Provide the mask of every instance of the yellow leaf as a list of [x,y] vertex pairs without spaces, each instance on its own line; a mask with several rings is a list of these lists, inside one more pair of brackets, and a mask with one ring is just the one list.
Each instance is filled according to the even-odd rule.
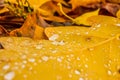
[[10,11],[5,7],[2,9],[0,9],[0,14]]
[[88,18],[92,16],[98,15],[100,9],[97,9],[97,10],[85,13],[82,15],[74,19],[74,23],[78,24],[78,25],[82,24],[86,25],[90,25],[87,21]]
[[93,26],[91,28],[90,26],[89,33],[89,34],[94,35],[95,33],[96,36],[103,37],[108,37],[113,36],[120,33],[120,27],[119,29],[120,25],[120,19],[113,17],[107,16],[100,15],[96,16],[92,16],[88,18],[87,22]]
[[117,18],[120,18],[120,10],[118,10],[117,15],[116,13]]
[[[35,80],[39,79],[46,80],[54,80],[58,79],[67,80],[77,80],[81,79],[96,80],[102,79],[100,80],[119,80],[120,78],[120,32],[119,19],[107,16],[93,16],[90,21],[91,21],[93,26],[91,27],[74,26],[58,27],[50,27],[46,28],[44,32],[48,38],[47,40],[33,40],[29,38],[21,37],[1,37],[0,40],[1,45],[5,48],[0,50],[0,80],[9,79],[19,80],[17,79],[25,80],[23,79],[30,80]],[[11,77],[7,76],[9,75],[13,75]],[[93,22],[96,21],[96,23]],[[29,29],[29,27],[26,28]],[[98,18],[101,17],[100,19]]]
[[[68,33],[67,31],[71,30],[70,28],[66,27],[65,26],[66,33],[64,31],[63,36],[64,34],[69,35],[63,38],[69,38],[68,41],[55,41],[45,40],[40,40],[38,41],[27,38],[23,38],[9,37],[4,37],[0,38],[0,42],[3,46],[5,49],[0,50],[0,63],[1,61],[0,69],[1,67],[0,71],[1,77],[0,75],[0,80],[9,79],[19,80],[17,79],[25,80],[23,79],[30,80],[35,80],[39,79],[46,80],[54,80],[58,79],[67,80],[76,80],[83,79],[100,80],[98,79],[107,80],[119,80],[120,76],[119,74],[120,66],[120,48],[119,50],[120,43],[120,39],[116,37],[116,35],[105,40],[101,40],[97,43],[100,43],[104,41],[106,41],[107,42],[98,45],[94,44],[90,47],[86,45],[86,48],[82,48],[78,39],[82,37],[79,34],[79,38],[76,39],[74,33]],[[94,37],[90,40],[86,40],[82,39],[81,42],[86,43],[93,43],[96,37]],[[74,30],[79,32],[78,28],[72,27]],[[72,39],[75,39],[71,41],[73,42],[72,43],[68,42]],[[58,35],[58,38],[63,37]],[[11,77],[6,76],[11,74]],[[86,37],[84,36],[83,36],[84,39]],[[80,45],[75,45],[78,44]]]
[[85,13],[78,17],[74,19],[69,16],[65,13],[64,12],[62,8],[62,7],[61,3],[58,3],[58,5],[60,8],[61,13],[66,17],[72,21],[74,23],[78,25],[82,24],[85,25],[90,26],[90,25],[87,21],[88,18],[92,16],[98,15],[100,9],[98,9],[94,11]]
[[[35,9],[39,8],[40,6],[49,1],[51,0],[27,0],[30,4],[32,8],[33,7]],[[7,0],[5,1],[9,1],[13,3],[17,3],[16,0]],[[21,0],[19,1],[24,1],[22,2],[27,1],[25,0]],[[24,5],[26,5],[25,3]]]

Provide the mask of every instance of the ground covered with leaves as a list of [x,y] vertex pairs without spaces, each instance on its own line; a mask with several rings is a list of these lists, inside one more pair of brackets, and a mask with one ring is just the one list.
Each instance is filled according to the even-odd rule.
[[120,0],[1,0],[0,3],[0,80],[119,80],[120,78]]

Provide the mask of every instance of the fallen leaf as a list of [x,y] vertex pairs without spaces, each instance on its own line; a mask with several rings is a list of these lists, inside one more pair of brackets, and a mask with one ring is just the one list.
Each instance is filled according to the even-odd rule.
[[85,6],[89,4],[93,4],[94,3],[95,4],[101,2],[105,2],[105,0],[70,0],[70,2],[68,3],[72,4],[72,8],[73,10],[78,7],[81,6]]
[[98,15],[99,14],[99,10],[101,9],[94,10],[96,11],[87,12],[78,17],[74,19],[66,14],[67,13],[63,13],[65,12],[63,11],[61,3],[58,3],[58,5],[60,8],[61,13],[66,17],[72,21],[74,23],[78,25],[82,25],[80,24],[90,26],[88,22],[87,24],[87,18],[92,17],[90,16]]
[[9,34],[7,30],[2,26],[0,24],[0,37],[4,36],[8,36]]
[[4,48],[0,42],[0,49],[4,49]]
[[[120,9],[120,5],[119,4],[107,3],[103,5],[102,4],[102,9],[104,9],[114,16],[116,16],[117,11]],[[104,13],[104,12],[103,11],[103,13]]]
[[[33,0],[35,1],[31,0],[27,0],[29,2],[30,6],[34,8],[35,10],[45,3],[51,0]],[[4,0],[7,2],[8,1],[12,3],[16,3],[17,5],[17,0]],[[21,1],[24,3],[25,6],[29,6],[25,3],[23,2],[26,2],[26,0],[20,0]]]
[[5,7],[1,9],[0,10],[0,14],[10,11]]
[[118,10],[117,15],[116,13],[117,18],[120,18],[120,10]]
[[[0,38],[0,41],[5,49],[1,50],[0,51],[0,64],[1,62],[0,69],[0,73],[2,73],[1,77],[0,75],[0,79],[7,78],[3,76],[5,76],[11,73],[12,72],[13,77],[11,78],[16,80],[20,79],[25,80],[23,79],[34,80],[32,79],[54,80],[62,78],[62,80],[69,80],[67,79],[74,80],[85,79],[100,80],[98,79],[107,80],[119,80],[120,76],[119,77],[120,63],[120,47],[119,49],[120,43],[120,35],[118,34],[105,38],[87,35],[88,33],[85,35],[79,33],[86,33],[85,31],[89,29],[85,27],[78,27],[72,26],[70,27],[52,27],[47,28],[47,31],[50,30],[49,35],[50,33],[49,40],[33,40],[29,38],[21,37],[4,37]],[[11,67],[6,69],[6,65]],[[22,77],[26,74],[27,77]],[[115,26],[114,28],[113,26],[114,30],[116,30]],[[97,29],[95,33],[94,31],[94,35],[97,31]],[[15,64],[19,63],[19,65]],[[90,27],[93,28],[94,30],[94,27]],[[117,29],[120,28],[119,26]],[[47,73],[47,78],[46,76]]]
[[[59,10],[59,6],[57,6],[57,4],[58,2],[49,1],[49,2],[47,2],[40,7],[40,10],[41,10],[40,13],[41,13],[41,11],[46,11],[47,12],[41,15],[49,14],[49,16],[48,16],[49,17],[49,16],[54,16],[55,15],[56,16],[56,14],[55,13],[57,13],[57,15],[60,15],[61,17],[62,13],[60,12],[60,10]],[[67,13],[71,11],[71,9],[65,7],[63,7],[63,9],[65,11],[65,13]],[[61,1],[60,1],[61,2]],[[47,6],[46,5],[47,5]],[[41,9],[42,9],[42,10]]]
[[[93,16],[89,17],[87,21],[88,21],[88,24],[89,22],[92,26],[90,30],[89,31],[90,34],[92,35],[99,35],[99,37],[111,37],[115,35],[120,33],[119,26],[120,28],[120,20],[118,18],[107,16],[100,15],[98,16]],[[95,34],[94,33],[95,30]]]
[[120,0],[105,0],[111,3],[120,3]]
[[14,36],[23,37],[30,37],[34,39],[42,39],[46,36],[44,36],[44,31],[43,33],[44,29],[44,28],[37,25],[36,15],[34,14],[32,15],[28,15],[27,19],[26,20],[20,29],[17,29],[10,32],[10,36]]
[[90,25],[87,21],[88,18],[92,16],[96,16],[95,15],[97,16],[99,14],[99,10],[101,9],[97,9],[97,10],[85,13],[80,16],[76,18],[75,18],[73,22],[79,25],[81,24],[86,25],[90,26],[88,25]]

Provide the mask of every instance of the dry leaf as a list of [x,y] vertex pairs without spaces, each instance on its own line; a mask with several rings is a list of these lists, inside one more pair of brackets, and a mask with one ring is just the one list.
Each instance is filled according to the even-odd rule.
[[42,39],[46,36],[44,36],[44,31],[43,33],[44,29],[44,28],[37,25],[36,23],[37,23],[36,17],[33,13],[33,15],[29,15],[28,17],[20,29],[12,30],[14,31],[10,32],[10,36],[14,36],[23,37],[30,37],[34,39]]
[[0,37],[4,36],[8,36],[9,34],[7,30],[2,26],[0,24]]
[[4,49],[4,48],[0,42],[0,49]]
[[89,4],[91,4],[95,3],[93,4],[101,2],[105,2],[105,0],[70,0],[70,4],[72,4],[72,8],[73,10],[77,7],[81,6],[85,6]]
[[[119,4],[107,3],[103,5],[102,8],[103,9],[104,9],[110,13],[111,15],[116,16],[117,11],[120,9],[120,5]],[[104,12],[103,13],[104,15]]]
[[120,3],[120,0],[105,0],[112,3]]

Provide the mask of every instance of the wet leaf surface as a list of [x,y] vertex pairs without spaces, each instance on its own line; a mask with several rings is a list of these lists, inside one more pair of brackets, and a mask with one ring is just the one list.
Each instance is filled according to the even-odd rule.
[[120,80],[120,6],[120,0],[5,0],[5,3],[1,2],[4,0],[0,0],[0,58],[0,80],[39,80],[37,79],[46,80]]

